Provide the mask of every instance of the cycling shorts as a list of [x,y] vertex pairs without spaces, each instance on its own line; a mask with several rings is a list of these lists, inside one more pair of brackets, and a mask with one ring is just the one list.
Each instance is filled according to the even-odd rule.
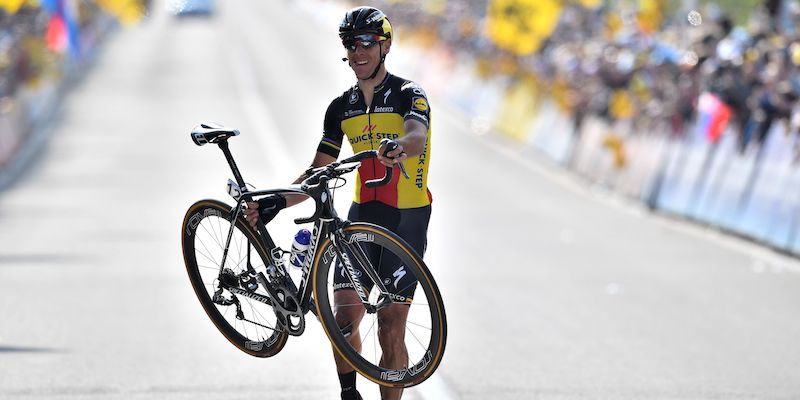
[[[348,220],[355,222],[366,222],[376,224],[393,232],[399,236],[421,256],[424,255],[427,243],[427,231],[431,213],[431,205],[418,208],[402,209],[395,208],[377,201],[373,201],[363,204],[353,203],[348,214]],[[388,254],[382,254],[382,249],[375,245],[365,243],[361,245],[367,254],[386,288],[393,296],[393,300],[410,303],[415,292],[417,280],[395,256]],[[348,289],[353,291],[353,285],[350,281],[341,263],[337,263],[334,279],[334,291]],[[373,284],[360,268],[356,267],[356,275],[365,289],[371,290]]]

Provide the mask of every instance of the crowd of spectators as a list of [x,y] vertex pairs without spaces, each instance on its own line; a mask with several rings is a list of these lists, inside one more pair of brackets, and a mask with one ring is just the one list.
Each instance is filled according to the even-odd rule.
[[97,44],[105,33],[120,20],[124,22],[122,12],[137,8],[143,10],[149,1],[137,0],[40,0],[34,1],[0,2],[0,169],[11,159],[37,121],[45,118],[58,98],[54,95],[92,56]]
[[11,9],[0,7],[0,99],[12,96],[24,85],[34,85],[43,80],[59,77],[70,62],[77,62],[79,58],[87,57],[93,48],[102,28],[97,20],[110,17],[96,1],[82,0],[69,2],[57,1],[28,2],[24,0],[19,7]]
[[704,92],[721,101],[729,112],[730,122],[726,125],[737,134],[739,150],[744,152],[763,141],[776,121],[787,121],[787,132],[796,133],[800,120],[800,111],[795,105],[800,93],[800,31],[800,5],[797,0],[766,0],[756,5],[747,19],[738,26],[729,14],[714,4],[696,5],[697,9],[676,7],[657,1],[657,15],[645,15],[642,9],[643,2],[624,2],[604,1],[590,7],[581,2],[562,2],[557,27],[534,53],[525,55],[515,54],[496,45],[486,33],[488,1],[482,0],[416,3],[417,7],[408,7],[413,2],[393,0],[381,4],[395,21],[410,22],[404,31],[431,36],[457,52],[480,60],[485,74],[501,73],[534,79],[542,93],[552,97],[572,118],[578,133],[586,116],[594,115],[613,123],[626,122],[628,134],[660,132],[683,136],[697,119],[699,100]]

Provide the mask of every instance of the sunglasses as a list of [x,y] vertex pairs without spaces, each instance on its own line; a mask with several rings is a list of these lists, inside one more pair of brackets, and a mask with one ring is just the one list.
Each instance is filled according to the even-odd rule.
[[377,35],[361,34],[363,35],[356,35],[345,39],[341,42],[347,50],[354,53],[359,45],[367,51],[380,41],[384,40],[386,39],[382,37]]

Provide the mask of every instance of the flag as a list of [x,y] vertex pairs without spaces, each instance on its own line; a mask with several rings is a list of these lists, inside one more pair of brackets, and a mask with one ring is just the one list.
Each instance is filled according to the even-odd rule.
[[520,55],[527,55],[537,51],[544,40],[549,37],[555,28],[559,19],[561,8],[560,1],[556,0],[492,0],[488,3],[487,16],[487,29],[489,38],[499,47]]
[[73,0],[41,0],[41,6],[50,16],[46,33],[46,43],[51,50],[62,53],[67,52],[73,60],[80,56],[80,37],[79,28],[77,22],[77,9]]
[[639,8],[637,16],[637,20],[640,30],[646,33],[652,33],[659,30],[662,24],[665,5],[665,2],[661,0],[639,0]]
[[0,0],[0,9],[4,9],[8,15],[14,15],[19,9],[27,0]]
[[722,101],[715,94],[709,93],[702,93],[698,100],[698,125],[699,133],[703,135],[712,143],[717,142],[726,128],[732,116],[732,111],[730,107]]
[[114,16],[125,25],[130,25],[139,21],[144,15],[146,10],[145,10],[141,0],[96,0],[97,5]]

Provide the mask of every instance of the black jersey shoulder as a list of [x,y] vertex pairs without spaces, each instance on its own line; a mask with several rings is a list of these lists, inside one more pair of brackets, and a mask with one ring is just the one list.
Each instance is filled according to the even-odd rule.
[[405,119],[413,119],[423,123],[427,128],[430,120],[430,108],[428,102],[427,95],[420,85],[413,81],[398,78],[401,82],[399,86],[399,110]]

